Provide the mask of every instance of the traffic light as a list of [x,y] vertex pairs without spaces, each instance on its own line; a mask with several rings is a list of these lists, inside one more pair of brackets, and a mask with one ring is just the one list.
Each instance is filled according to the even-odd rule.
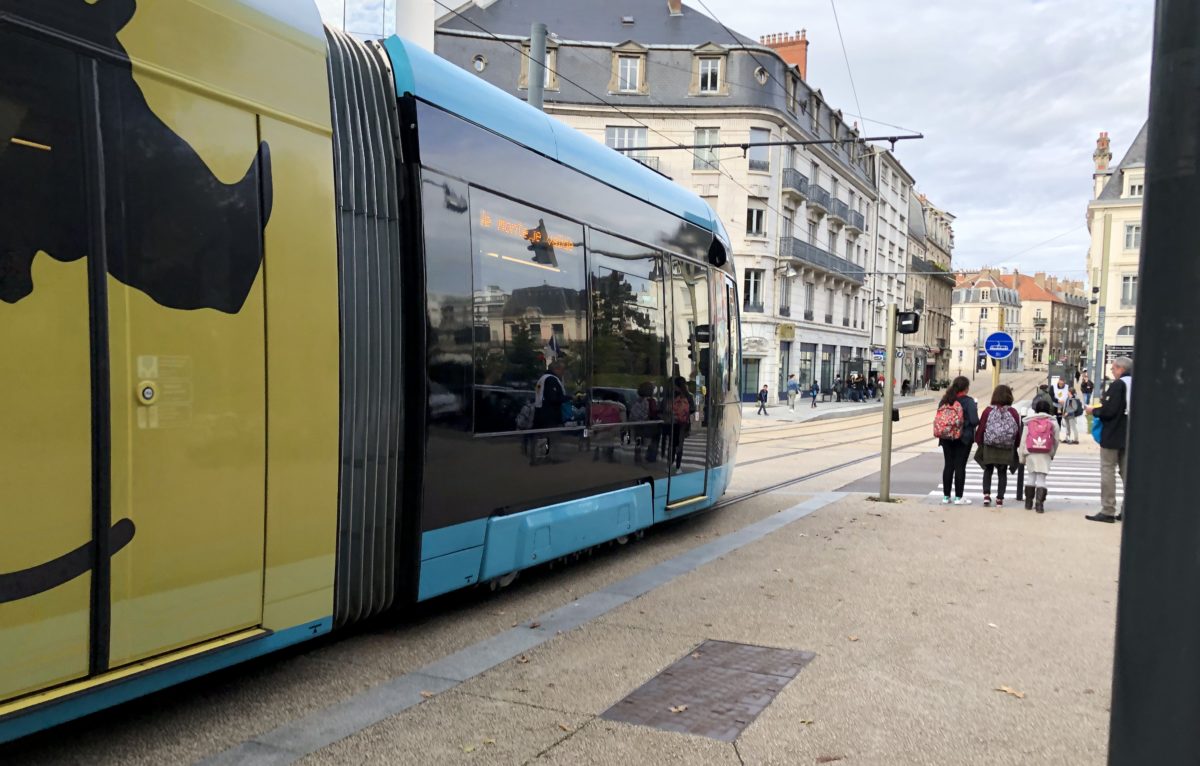
[[918,332],[920,316],[918,312],[899,312],[897,315],[897,332],[900,334],[913,334]]

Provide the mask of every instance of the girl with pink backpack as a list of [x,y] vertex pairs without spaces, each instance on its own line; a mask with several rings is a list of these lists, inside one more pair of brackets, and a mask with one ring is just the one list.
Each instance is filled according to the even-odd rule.
[[1025,437],[1020,440],[1019,457],[1027,469],[1028,479],[1024,489],[1025,509],[1035,509],[1038,513],[1044,513],[1044,504],[1047,494],[1047,480],[1058,445],[1057,426],[1053,405],[1043,400],[1039,399],[1034,402],[1034,412],[1025,418]]

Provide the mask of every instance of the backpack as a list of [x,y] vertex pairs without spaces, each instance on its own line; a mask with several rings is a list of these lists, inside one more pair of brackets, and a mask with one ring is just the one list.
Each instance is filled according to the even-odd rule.
[[676,396],[673,401],[672,406],[672,410],[674,422],[681,424],[685,424],[689,422],[691,413],[689,403],[686,397],[680,396]]
[[527,430],[532,427],[534,418],[534,406],[532,402],[526,402],[520,409],[516,418],[516,425],[519,430]]
[[636,422],[645,421],[650,419],[649,397],[639,397],[632,405],[630,409],[629,418],[630,422]]
[[933,425],[933,434],[935,438],[955,440],[961,439],[965,421],[962,405],[956,400],[950,404],[942,405],[938,408]]
[[1029,420],[1027,427],[1026,442],[1025,446],[1028,453],[1033,454],[1049,454],[1053,449],[1055,438],[1055,423],[1050,417],[1037,417]]
[[1067,408],[1070,416],[1075,417],[1080,417],[1083,413],[1083,406],[1081,401],[1077,397],[1072,397],[1067,400]]
[[991,447],[1014,448],[1017,434],[1017,424],[1008,407],[1001,407],[992,410],[989,414],[987,424],[983,436],[983,445]]

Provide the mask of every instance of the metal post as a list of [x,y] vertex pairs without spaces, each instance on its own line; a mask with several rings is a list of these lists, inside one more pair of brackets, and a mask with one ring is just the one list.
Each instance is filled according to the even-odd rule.
[[894,391],[891,381],[895,361],[897,308],[896,304],[892,303],[887,306],[885,367],[881,458],[880,485],[879,501],[890,502],[890,487],[892,432],[893,428],[892,417],[894,402]]
[[544,84],[546,57],[546,43],[547,29],[545,24],[534,22],[531,28],[530,60],[528,64],[528,103],[538,109],[543,109]]
[[440,7],[436,8],[434,0],[397,0],[395,7],[396,34],[400,35],[431,52],[435,51],[435,25]]
[[1200,82],[1200,5],[1194,0],[1158,0],[1151,74],[1147,167],[1139,280],[1134,397],[1138,415],[1130,419],[1126,512],[1121,547],[1109,759],[1110,766],[1195,763],[1200,759],[1200,651],[1200,558],[1197,554],[1200,520],[1190,479],[1196,472],[1195,448],[1200,435],[1200,414],[1191,398],[1200,370],[1195,340],[1200,337],[1200,316],[1193,298],[1200,285],[1195,258],[1200,249],[1200,231],[1195,215],[1200,206],[1200,112],[1195,105]]

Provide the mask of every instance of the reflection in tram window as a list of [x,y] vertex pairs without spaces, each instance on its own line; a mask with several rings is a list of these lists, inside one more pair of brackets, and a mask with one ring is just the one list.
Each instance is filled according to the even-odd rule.
[[[674,307],[672,333],[674,362],[671,376],[673,380],[670,403],[672,423],[672,463],[676,474],[705,470],[707,460],[708,397],[711,334],[708,275],[707,267],[673,258],[669,287]],[[685,404],[689,411],[686,416],[683,410]]]
[[491,433],[581,425],[587,388],[585,357],[588,337],[583,234],[582,226],[544,212],[474,188],[470,191],[474,280],[475,433]]
[[591,262],[590,287],[592,314],[592,393],[590,423],[593,428],[592,443],[596,456],[615,463],[626,450],[631,451],[633,462],[655,462],[659,457],[663,422],[660,407],[668,367],[662,257],[649,248],[593,231],[590,240],[589,257]]

